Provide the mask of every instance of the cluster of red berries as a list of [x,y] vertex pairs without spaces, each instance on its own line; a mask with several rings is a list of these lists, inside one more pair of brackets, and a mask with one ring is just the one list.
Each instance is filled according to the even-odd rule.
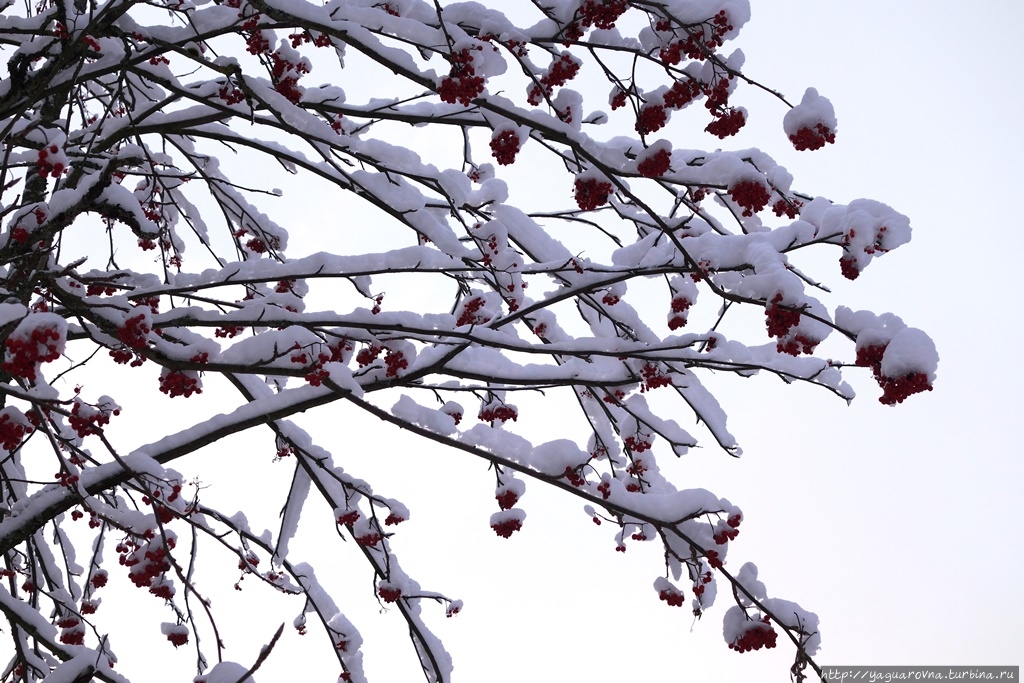
[[875,379],[883,390],[883,394],[878,401],[885,405],[894,405],[902,402],[911,395],[933,390],[926,374],[917,372],[912,372],[900,377],[894,378],[883,375],[881,371],[881,362],[887,345],[868,345],[857,350],[856,365],[863,367],[870,367]]
[[652,444],[648,439],[649,435],[646,437],[638,435],[633,435],[625,437],[624,442],[625,446],[633,453],[641,453],[652,448]]
[[297,48],[302,44],[311,42],[317,47],[331,47],[331,40],[329,35],[321,33],[314,38],[308,30],[303,30],[302,32],[289,35],[292,47]]
[[784,309],[779,306],[783,299],[783,295],[779,292],[773,298],[768,306],[766,306],[766,323],[768,335],[780,339],[787,336],[791,328],[799,324],[801,315],[799,311]]
[[693,302],[684,297],[673,297],[671,304],[671,311],[670,318],[668,322],[668,326],[670,330],[675,330],[685,326],[687,322],[688,315],[687,311],[691,307]]
[[125,346],[134,349],[141,349],[147,347],[147,336],[151,331],[150,327],[147,322],[145,314],[141,314],[128,318],[118,329],[118,338]]
[[613,29],[617,20],[628,8],[627,0],[585,0],[578,12],[581,24],[585,27],[594,26],[599,29],[608,30]]
[[[663,48],[658,55],[664,64],[677,64],[681,61],[681,57],[684,53],[689,59],[702,60],[724,44],[724,35],[734,29],[725,10],[721,10],[712,18],[698,24],[693,28],[687,28],[687,36],[685,40],[672,43],[668,48]],[[656,29],[660,31],[672,30],[670,22],[662,21],[656,24]]]
[[775,202],[772,206],[772,210],[775,215],[779,217],[785,215],[793,220],[798,216],[803,205],[803,203],[797,200],[790,200],[783,198]]
[[742,109],[734,108],[727,108],[722,110],[713,112],[715,119],[705,127],[705,131],[721,139],[735,135],[746,124],[746,118]]
[[349,510],[337,516],[337,524],[343,526],[350,526],[356,523],[359,519],[361,515],[358,510]]
[[385,602],[390,603],[396,602],[402,595],[402,592],[400,588],[387,584],[382,583],[378,588],[378,594]]
[[409,364],[402,351],[393,351],[389,349],[385,359],[386,377],[392,378],[397,377],[399,372],[408,368]]
[[762,648],[771,649],[776,646],[777,634],[771,626],[767,616],[762,619],[762,623],[745,631],[743,635],[738,638],[733,642],[729,644],[729,648],[741,653],[760,649]]
[[69,419],[69,424],[81,439],[89,434],[98,433],[101,427],[109,423],[111,416],[116,416],[120,414],[120,408],[116,406],[112,408],[106,407],[97,407],[87,404],[76,398]]
[[805,126],[801,128],[794,134],[788,137],[794,145],[795,149],[799,151],[809,150],[813,151],[823,147],[828,143],[834,143],[835,139],[835,134],[830,128],[822,123],[817,123],[814,129]]
[[812,339],[802,334],[798,334],[793,337],[785,339],[779,339],[776,347],[778,352],[798,357],[801,353],[811,355],[821,340]]
[[685,599],[684,594],[674,589],[666,589],[661,590],[659,593],[659,599],[666,602],[670,606],[675,606],[679,607],[683,606]]
[[741,515],[737,514],[729,517],[724,528],[718,531],[713,537],[716,544],[723,545],[729,541],[734,539],[738,536],[739,532],[738,528],[742,520]]
[[561,86],[574,78],[578,73],[581,63],[568,53],[563,53],[558,58],[553,60],[548,70],[532,85],[528,95],[528,102],[533,106],[539,105],[545,96],[550,96],[554,88]]
[[568,466],[567,465],[562,476],[566,478],[573,487],[581,487],[586,485],[586,480],[582,473]]
[[[129,579],[138,587],[149,588],[158,577],[171,568],[163,543],[153,542],[153,538],[141,539],[127,538],[116,546],[116,550],[119,554],[119,564],[129,568]],[[175,544],[173,536],[169,536],[164,540],[168,548],[173,548]],[[146,536],[151,537],[155,536],[151,531]]]
[[176,648],[187,644],[189,639],[189,633],[186,627],[176,627],[169,630],[166,634],[167,640],[173,644]]
[[502,404],[498,405],[490,405],[486,406],[478,413],[478,420],[485,422],[500,421],[504,422],[509,420],[516,421],[518,416],[518,412],[515,406],[507,404]]
[[298,79],[310,72],[309,64],[305,61],[293,62],[283,56],[278,49],[270,55],[272,74],[275,80],[275,89],[294,104],[298,104],[302,96],[302,91],[297,85]]
[[516,131],[512,130],[504,130],[499,133],[495,133],[490,142],[490,148],[495,159],[499,165],[510,165],[514,162],[520,147],[520,142]]
[[8,452],[12,452],[20,445],[22,441],[28,434],[32,433],[33,429],[29,424],[21,422],[22,415],[13,408],[6,408],[0,415],[0,447]]
[[667,115],[664,106],[659,104],[651,104],[640,109],[635,126],[636,131],[642,136],[650,134],[662,128],[667,122]]
[[397,514],[393,513],[389,513],[385,520],[385,525],[388,526],[397,525],[405,521],[405,518]]
[[767,204],[771,197],[769,190],[760,181],[752,180],[742,180],[730,186],[728,192],[735,203],[744,209],[741,215],[748,217],[762,210]]
[[126,364],[130,363],[130,367],[138,367],[144,364],[146,358],[123,347],[109,350],[110,357],[118,364]]
[[380,346],[371,345],[360,350],[356,356],[356,360],[360,368],[367,366],[375,361],[384,349],[384,347]]
[[84,625],[78,617],[73,615],[67,615],[57,621],[56,626],[62,629],[59,639],[62,643],[70,645],[81,645],[84,643],[85,629]]
[[36,378],[36,370],[39,364],[55,360],[60,356],[58,346],[61,339],[60,333],[53,327],[38,327],[31,332],[27,339],[9,337],[5,342],[6,350],[5,360],[0,368],[14,376],[20,377],[34,382]]
[[713,568],[720,569],[723,567],[723,563],[720,557],[718,552],[715,550],[707,550],[706,553],[706,558],[709,565]]
[[669,386],[673,384],[672,377],[663,374],[658,366],[646,362],[641,369],[641,374],[642,380],[640,389],[641,393],[665,386]]
[[222,338],[232,338],[243,332],[244,328],[240,326],[226,326],[218,328],[215,332],[215,337]]
[[515,491],[509,489],[505,489],[500,493],[495,496],[497,502],[501,510],[508,510],[515,506],[519,499]]
[[168,371],[166,368],[162,373],[159,382],[159,387],[161,392],[167,394],[171,398],[179,396],[189,397],[193,394],[198,394],[202,393],[202,389],[198,377],[193,373],[189,371]]
[[[439,95],[442,101],[452,104],[458,102],[464,106],[469,106],[473,100],[483,92],[484,86],[484,79],[476,75],[469,48],[464,48],[458,52],[454,52],[448,57],[451,64],[450,74],[442,80],[438,90]],[[482,50],[482,46],[477,46],[476,50]]]
[[499,537],[508,538],[515,532],[522,529],[522,522],[518,519],[512,518],[493,523],[491,527]]
[[852,256],[842,256],[839,261],[840,265],[841,274],[849,280],[856,280],[860,273],[860,269],[857,258]]
[[366,547],[376,546],[382,539],[381,535],[375,532],[369,532],[355,538],[357,544]]
[[38,154],[37,165],[37,170],[39,178],[45,178],[49,176],[53,178],[59,178],[65,169],[63,162],[52,162],[48,158],[50,154],[58,154],[60,148],[56,145],[51,145],[41,149]]
[[588,211],[593,210],[607,203],[609,195],[612,191],[612,185],[608,182],[592,178],[582,179],[578,177],[575,181],[575,200],[580,209],[584,211]]
[[626,105],[627,95],[626,91],[618,88],[615,88],[610,96],[609,102],[610,106],[613,111]]
[[655,178],[663,176],[670,169],[670,160],[671,156],[669,151],[663,148],[659,150],[654,154],[648,156],[637,165],[637,170],[640,175],[649,178]]

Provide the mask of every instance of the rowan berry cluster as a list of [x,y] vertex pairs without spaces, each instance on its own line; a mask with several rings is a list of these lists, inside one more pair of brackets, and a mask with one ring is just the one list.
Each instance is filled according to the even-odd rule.
[[84,642],[85,630],[85,626],[77,616],[72,615],[68,615],[63,617],[56,622],[56,626],[62,629],[59,639],[62,643],[70,645],[82,645]]
[[519,499],[518,495],[514,490],[506,489],[495,497],[501,510],[508,510],[515,506]]
[[705,127],[705,131],[721,139],[735,135],[746,124],[746,117],[744,111],[738,108],[732,107],[713,112],[715,119]]
[[505,130],[494,135],[490,142],[490,148],[495,159],[499,165],[510,165],[514,162],[520,147],[520,141],[515,130]]
[[147,321],[147,317],[144,313],[126,319],[122,325],[118,327],[118,338],[126,347],[134,349],[141,349],[147,347],[147,335],[152,331]]
[[169,371],[165,368],[160,377],[160,392],[167,394],[171,398],[179,396],[189,397],[193,394],[198,394],[203,392],[197,375],[190,371]]
[[[443,79],[438,89],[438,93],[442,101],[452,104],[458,102],[464,106],[469,106],[475,98],[484,91],[484,79],[476,74],[469,48],[464,48],[457,52],[453,52],[448,58],[451,63],[450,75]],[[474,49],[481,50],[483,46],[478,46]]]
[[398,376],[399,372],[408,368],[409,364],[402,351],[393,351],[389,349],[385,359],[386,377],[393,378]]
[[812,339],[802,334],[798,334],[794,336],[786,339],[779,339],[776,347],[778,352],[798,357],[801,353],[811,355],[821,340]]
[[683,606],[685,599],[685,595],[677,590],[665,588],[659,592],[659,599],[666,602],[670,606],[675,606],[679,607]]
[[692,302],[685,297],[677,297],[672,298],[670,318],[668,322],[668,326],[670,330],[675,330],[685,326],[688,320],[688,309],[692,306]]
[[[687,27],[687,38],[681,41],[677,41],[660,51],[659,56],[663,63],[671,65],[680,63],[683,54],[690,59],[703,60],[724,44],[724,36],[734,29],[725,10],[721,10],[712,18],[698,24],[694,27]],[[671,30],[671,24],[667,22],[659,22],[656,26],[657,30],[664,31]]]
[[764,617],[762,621],[763,625],[760,624],[749,629],[733,642],[729,644],[729,648],[741,653],[760,649],[762,648],[771,649],[776,646],[777,634],[770,625],[768,617]]
[[491,404],[482,409],[478,415],[478,419],[484,422],[517,420],[518,416],[518,412],[515,406],[508,404],[501,404],[497,405]]
[[59,347],[61,336],[57,329],[50,327],[43,326],[35,328],[26,338],[21,335],[8,337],[5,343],[6,349],[5,359],[0,368],[14,376],[23,378],[33,382],[36,380],[36,371],[39,364],[55,360],[60,356]]
[[802,151],[809,150],[813,151],[821,148],[828,144],[834,143],[835,139],[835,134],[829,127],[822,123],[817,123],[813,129],[807,126],[800,128],[795,134],[788,136],[797,151]]
[[648,135],[662,128],[667,122],[667,116],[664,106],[659,104],[650,104],[640,109],[635,126],[636,131],[641,135]]
[[396,602],[402,595],[401,589],[392,585],[382,583],[378,588],[378,594],[385,602],[390,603]]
[[592,25],[598,29],[607,30],[614,28],[616,21],[628,8],[627,0],[586,0],[578,11],[582,25],[587,28]]
[[673,384],[671,377],[663,374],[658,366],[646,362],[641,369],[641,374],[642,380],[640,389],[641,393],[665,386],[669,386]]
[[744,209],[741,215],[748,217],[762,210],[770,200],[771,196],[769,191],[762,182],[755,180],[742,180],[730,186],[728,191],[730,196],[737,205]]
[[507,519],[492,524],[491,527],[499,537],[508,538],[515,532],[522,529],[522,524],[520,520],[515,518]]
[[855,362],[857,366],[870,367],[876,381],[883,390],[883,394],[878,400],[885,405],[894,405],[902,402],[911,395],[933,389],[926,373],[912,372],[900,377],[893,378],[883,375],[881,369],[882,358],[887,347],[887,343],[878,345],[868,345],[858,349]]
[[555,87],[561,86],[574,78],[578,73],[581,63],[569,53],[563,53],[558,58],[553,60],[548,70],[531,86],[527,99],[530,104],[536,106],[546,97],[550,97]]
[[638,434],[625,437],[624,444],[632,453],[641,453],[652,448],[652,443],[648,440],[650,435],[642,436]]
[[116,550],[119,554],[119,564],[129,568],[129,577],[133,584],[140,588],[150,588],[157,579],[165,572],[172,569],[164,546],[172,550],[176,544],[173,536],[167,535],[163,542],[155,540],[155,534],[149,531],[144,538],[128,538],[116,545]]
[[13,452],[21,443],[26,436],[32,433],[33,429],[27,422],[23,422],[23,416],[20,412],[13,408],[6,408],[0,415],[0,447],[8,452]]
[[779,306],[783,299],[783,295],[779,292],[773,298],[768,306],[766,306],[766,324],[769,337],[775,337],[780,339],[787,336],[791,328],[799,324],[801,315],[799,311],[784,309]]
[[712,536],[717,545],[723,545],[729,541],[734,539],[738,536],[739,532],[738,528],[741,522],[742,517],[739,514],[730,516],[726,522],[725,528],[719,530]]
[[790,200],[783,198],[775,202],[772,206],[772,210],[775,215],[779,217],[785,215],[793,220],[798,216],[803,205],[803,203],[797,200]]
[[582,473],[568,466],[567,465],[562,476],[566,478],[573,487],[581,487],[586,485],[586,480]]
[[671,157],[670,152],[666,149],[662,148],[655,153],[644,158],[637,166],[637,170],[640,175],[649,178],[655,178],[663,176],[669,170]]
[[65,165],[62,160],[52,161],[49,155],[58,155],[60,148],[56,145],[51,145],[48,147],[44,147],[39,151],[36,164],[38,176],[42,178],[50,177],[55,178],[59,178],[65,169]]
[[94,406],[87,404],[76,398],[72,407],[69,424],[81,439],[90,434],[99,432],[100,428],[109,423],[111,416],[116,416],[120,414],[120,407],[115,404],[106,403],[100,406]]
[[592,178],[582,179],[578,177],[575,181],[575,199],[577,204],[581,210],[586,211],[593,210],[607,203],[609,196],[612,191],[612,185],[608,182]]
[[849,280],[856,280],[860,273],[860,269],[857,258],[852,256],[842,256],[839,261],[840,265],[841,274]]
[[271,71],[274,77],[276,90],[294,104],[298,104],[304,91],[298,86],[298,79],[310,72],[310,64],[304,60],[293,62],[286,57],[278,50],[270,54],[271,66]]

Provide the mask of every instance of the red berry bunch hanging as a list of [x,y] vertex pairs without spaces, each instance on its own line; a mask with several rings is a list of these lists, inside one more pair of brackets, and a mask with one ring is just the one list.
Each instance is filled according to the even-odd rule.
[[409,364],[402,351],[393,351],[389,349],[385,358],[386,376],[390,378],[397,377],[400,371],[407,369]]
[[638,114],[635,126],[636,131],[641,135],[647,135],[657,131],[667,124],[667,115],[664,106],[659,104],[652,104],[642,107]]
[[160,391],[166,394],[171,398],[179,396],[189,397],[193,394],[197,394],[202,393],[201,385],[197,374],[191,371],[183,371],[177,370],[171,371],[165,368],[162,372],[160,378]]
[[783,198],[775,202],[772,206],[772,210],[775,215],[779,217],[785,215],[793,220],[798,216],[803,205],[802,201]]
[[522,529],[522,524],[520,520],[516,519],[507,519],[490,525],[492,528],[499,537],[508,538],[515,532]]
[[15,408],[9,407],[0,412],[0,448],[9,452],[13,452],[27,435],[32,433],[33,428],[27,421],[22,413]]
[[495,159],[499,165],[510,165],[514,162],[520,147],[520,140],[515,130],[504,130],[494,134],[490,142],[490,148]]
[[667,149],[661,148],[656,152],[647,156],[637,164],[637,170],[640,175],[649,178],[657,178],[662,176],[670,169],[670,153]]
[[509,489],[505,489],[495,496],[495,497],[501,510],[507,510],[513,508],[519,500],[519,495],[513,490]]
[[835,134],[829,127],[822,123],[817,123],[813,129],[807,126],[802,127],[795,134],[788,136],[797,151],[802,151],[809,150],[813,151],[835,142]]
[[670,606],[675,606],[680,607],[684,605],[685,595],[677,590],[669,589],[662,589],[659,593],[659,599],[666,602]]
[[650,363],[645,363],[641,370],[641,393],[665,386],[669,386],[673,384],[671,377],[662,373],[659,367]]
[[502,421],[516,421],[518,416],[518,410],[514,405],[508,404],[494,404],[492,403],[482,408],[478,415],[478,419],[483,422]]
[[769,336],[779,338],[786,337],[791,328],[799,324],[801,315],[799,311],[790,310],[781,308],[779,305],[783,300],[783,295],[780,292],[773,297],[770,303],[766,308],[766,324]]
[[53,178],[60,178],[66,167],[66,159],[57,145],[50,145],[39,150],[37,161],[37,173],[40,178],[52,177]]
[[732,107],[714,113],[715,119],[705,127],[705,131],[721,139],[735,135],[746,124],[746,116],[743,109]]
[[391,603],[395,602],[402,596],[402,592],[400,588],[391,584],[382,582],[378,587],[378,594],[384,602]]
[[670,330],[675,330],[685,326],[688,318],[688,310],[691,306],[693,302],[685,297],[677,296],[671,300],[671,311],[668,324]]
[[141,349],[147,347],[147,336],[152,331],[148,323],[148,318],[144,312],[126,319],[122,325],[118,328],[118,338],[126,347],[134,349]]
[[883,391],[883,395],[878,399],[883,405],[893,405],[902,403],[905,399],[914,394],[933,390],[927,374],[918,372],[912,372],[900,377],[888,377],[882,374],[881,367],[882,358],[887,347],[886,343],[863,346],[857,350],[856,365],[863,367],[870,367],[874,377]]
[[578,72],[582,63],[568,53],[563,53],[553,60],[547,71],[541,75],[531,87],[528,93],[528,102],[536,107],[546,96],[550,96],[555,87],[561,86],[574,78]]
[[588,27],[592,25],[599,29],[608,30],[614,28],[616,20],[628,9],[627,0],[586,0],[578,11],[582,25]]
[[[464,106],[469,106],[475,98],[484,91],[484,79],[476,75],[472,56],[469,48],[464,48],[457,52],[453,52],[448,58],[451,63],[450,75],[443,79],[439,87],[438,92],[442,101],[452,104],[458,102]],[[478,46],[474,49],[480,50],[483,46]]]
[[741,215],[748,217],[762,210],[767,204],[771,197],[769,190],[760,180],[743,180],[730,185],[728,192],[735,203],[744,209]]
[[577,178],[575,181],[575,199],[577,204],[581,210],[586,211],[593,210],[607,203],[609,196],[612,191],[612,184],[606,181],[600,181],[595,178]]
[[35,382],[37,375],[36,371],[39,364],[56,360],[60,355],[63,340],[61,334],[55,327],[39,326],[26,333],[20,329],[16,329],[5,342],[6,352],[2,370],[16,376]]
[[771,626],[768,617],[764,617],[762,621],[752,628],[749,629],[733,642],[729,644],[729,648],[741,653],[760,649],[762,648],[771,649],[776,646],[777,634]]

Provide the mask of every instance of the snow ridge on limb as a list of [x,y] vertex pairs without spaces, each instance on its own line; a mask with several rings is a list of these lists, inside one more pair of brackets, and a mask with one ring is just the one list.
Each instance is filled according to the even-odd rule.
[[[373,599],[405,620],[427,680],[449,681],[452,660],[429,627],[431,606],[452,617],[462,602],[422,588],[403,571],[391,544],[410,510],[349,473],[337,444],[320,444],[289,418],[338,401],[488,463],[497,477],[491,528],[500,539],[528,531],[526,485],[547,485],[582,499],[593,522],[612,525],[615,552],[642,540],[662,543],[668,571],[653,584],[660,601],[705,612],[724,578],[736,605],[724,610],[725,640],[738,653],[773,646],[779,628],[796,648],[794,675],[816,668],[817,618],[794,603],[769,597],[751,564],[732,574],[725,561],[742,522],[741,509],[705,490],[677,490],[659,465],[707,442],[739,456],[724,406],[703,381],[712,372],[743,377],[766,373],[853,398],[844,371],[870,370],[889,406],[933,388],[939,357],[929,337],[893,315],[858,311],[829,300],[829,276],[855,279],[875,260],[910,240],[909,219],[883,203],[862,199],[841,206],[797,189],[796,180],[761,149],[678,149],[678,110],[703,107],[708,146],[719,148],[755,115],[781,118],[780,142],[809,152],[837,142],[838,121],[832,104],[811,87],[796,106],[741,71],[747,56],[726,47],[751,17],[746,0],[565,0],[523,6],[535,15],[523,27],[480,3],[409,0],[240,0],[160,3],[165,14],[118,0],[89,7],[44,1],[4,15],[0,35],[11,54],[0,90],[4,185],[0,242],[0,451],[0,573],[8,580],[0,605],[11,624],[17,649],[7,671],[26,680],[73,680],[88,671],[101,680],[129,680],[113,670],[118,633],[99,633],[93,620],[112,577],[125,578],[154,598],[167,616],[150,630],[168,646],[196,648],[197,672],[211,682],[259,667],[221,662],[218,623],[191,570],[218,560],[178,540],[193,532],[230,556],[227,573],[305,600],[293,627],[315,623],[327,635],[345,680],[363,680],[361,635],[291,546],[320,498],[339,536],[373,573]],[[276,532],[256,532],[247,522],[256,510],[222,511],[213,494],[169,466],[221,439],[265,425],[273,435],[268,460],[292,471]],[[144,448],[126,448],[113,425],[145,400],[206,405],[201,417],[151,420],[155,434]],[[309,219],[301,200],[282,210],[270,177],[298,176],[339,207]],[[563,438],[538,444],[530,436],[541,416],[530,397],[544,392],[574,411]],[[806,249],[838,251],[836,272],[819,276],[801,267]],[[774,93],[780,111],[752,112],[741,105],[749,87]],[[829,335],[849,341],[846,363],[814,355]],[[430,160],[404,144],[410,124],[432,141]],[[215,156],[227,148],[259,170],[258,179],[238,176],[236,160]],[[728,326],[743,308],[764,316],[764,326]],[[551,192],[532,192],[520,171],[542,174]],[[305,240],[319,253],[295,253]]]

